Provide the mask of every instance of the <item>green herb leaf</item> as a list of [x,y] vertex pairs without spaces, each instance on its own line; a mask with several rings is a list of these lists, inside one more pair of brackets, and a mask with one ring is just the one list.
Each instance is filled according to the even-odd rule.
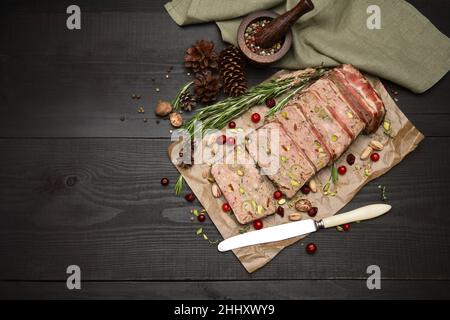
[[335,165],[335,163],[333,163],[331,169],[331,178],[333,182],[333,184],[336,184],[337,183],[339,178],[338,173],[338,171]]
[[184,179],[182,175],[180,175],[175,185],[175,193],[178,197],[180,195],[184,187]]
[[193,81],[191,81],[183,86],[179,91],[176,97],[175,98],[171,103],[172,107],[174,111],[178,111],[181,109],[181,105],[180,101],[181,95],[187,91],[193,83]]
[[246,225],[238,231],[240,232],[238,233],[243,234],[249,231],[250,229],[250,225]]

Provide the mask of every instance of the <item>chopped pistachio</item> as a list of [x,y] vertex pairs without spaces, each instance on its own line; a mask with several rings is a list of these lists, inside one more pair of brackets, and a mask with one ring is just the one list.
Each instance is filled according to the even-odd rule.
[[192,214],[196,216],[200,215],[199,214],[198,210],[196,209],[195,209],[191,211]]
[[245,193],[245,191],[243,187],[240,187],[239,190],[240,193],[243,194]]
[[291,180],[291,185],[294,187],[298,187],[300,185],[298,181],[294,180]]
[[354,117],[353,113],[349,111],[347,111],[347,114],[346,112],[348,118],[351,119],[355,118]]
[[284,119],[287,119],[287,114],[284,110],[281,114]]
[[338,138],[337,136],[333,134],[331,137],[331,141],[334,142],[335,142],[339,139]]
[[278,200],[278,204],[280,205],[284,205],[286,203],[286,199],[283,198],[283,199]]
[[252,200],[251,203],[253,210],[257,210],[257,205],[256,201]]
[[260,214],[260,215],[264,213],[264,209],[260,204],[259,206],[258,204],[257,209],[258,214]]
[[197,228],[196,235],[199,235],[203,233],[203,228],[199,228],[198,230]]
[[237,173],[239,176],[243,176],[244,174],[245,173],[241,170],[238,170]]
[[286,162],[287,160],[288,159],[284,156],[282,156],[280,157],[281,161]]
[[337,226],[336,229],[337,231],[342,232],[345,230],[341,227],[343,226]]

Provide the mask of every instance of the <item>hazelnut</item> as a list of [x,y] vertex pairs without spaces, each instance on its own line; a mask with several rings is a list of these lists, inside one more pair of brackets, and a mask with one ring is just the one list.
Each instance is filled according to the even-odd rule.
[[155,114],[160,117],[164,117],[171,113],[173,109],[172,108],[171,104],[169,102],[160,100],[157,105],[155,109]]
[[306,199],[299,199],[295,204],[296,211],[297,210],[301,212],[308,212],[312,205],[310,201]]
[[169,118],[170,122],[173,127],[177,128],[181,127],[183,123],[183,119],[181,115],[182,114],[180,114],[176,112],[172,112],[171,114],[170,112]]

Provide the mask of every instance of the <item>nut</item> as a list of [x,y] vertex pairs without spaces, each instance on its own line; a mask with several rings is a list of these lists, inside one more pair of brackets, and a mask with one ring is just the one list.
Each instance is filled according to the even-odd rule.
[[308,184],[312,192],[315,193],[317,192],[317,184],[315,180],[313,179],[312,178],[309,182],[309,184]]
[[176,112],[172,112],[169,116],[170,123],[171,123],[173,127],[177,128],[182,126],[183,122],[183,118],[182,118],[181,114],[180,114]]
[[378,151],[382,151],[384,147],[382,143],[376,140],[372,140],[369,145],[372,149]]
[[211,188],[213,196],[216,198],[220,198],[222,195],[222,193],[218,185],[214,183]]
[[288,216],[290,221],[298,221],[302,219],[302,215],[300,213],[296,212],[289,214],[289,216]]
[[312,205],[310,201],[306,199],[299,199],[295,204],[296,211],[297,210],[301,212],[308,212]]
[[160,100],[157,105],[155,109],[155,114],[160,117],[164,117],[171,113],[173,109],[172,108],[171,104],[169,102]]
[[209,175],[210,177],[211,172],[211,168],[209,167],[207,168],[202,171],[202,175],[203,179],[208,179]]
[[373,151],[372,147],[368,146],[368,147],[364,149],[360,156],[361,160],[366,160],[370,155]]

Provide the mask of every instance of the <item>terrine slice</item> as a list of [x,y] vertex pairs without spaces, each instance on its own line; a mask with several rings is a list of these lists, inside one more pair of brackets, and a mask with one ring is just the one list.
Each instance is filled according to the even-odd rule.
[[364,120],[367,124],[365,132],[367,133],[371,133],[377,130],[383,119],[385,114],[385,109],[382,100],[366,78],[356,69],[350,65],[341,65],[343,66],[333,69],[329,74],[330,78],[336,85],[342,93],[349,105],[356,112],[360,112]]
[[250,154],[255,160],[260,168],[287,198],[292,198],[299,190],[315,173],[315,169],[302,151],[287,134],[281,124],[276,122],[270,122],[249,135],[247,146]]
[[276,209],[275,202],[273,195],[275,188],[266,176],[261,175],[253,160],[245,150],[242,151],[246,153],[246,159],[250,160],[245,164],[232,163],[234,164],[214,164],[211,169],[211,172],[224,197],[231,207],[236,218],[239,223],[245,224],[258,219],[263,218],[274,213]]
[[343,97],[339,90],[336,86],[330,79],[323,77],[310,86],[308,90],[316,92],[318,97],[324,102],[328,109],[335,119],[341,126],[351,137],[353,139],[361,133],[365,127],[365,124],[359,117],[350,107]]
[[306,91],[308,92],[301,93],[299,97],[299,102],[297,105],[302,111],[307,119],[317,130],[320,134],[324,142],[332,152],[332,159],[338,159],[351,143],[352,139],[348,132],[338,123],[332,114],[331,114],[326,105],[313,91]]
[[307,120],[302,112],[296,105],[298,102],[294,97],[283,109],[283,110],[275,115],[274,120],[281,124],[289,136],[305,154],[314,167],[316,172],[327,166],[330,162],[331,158],[331,154],[318,131]]

